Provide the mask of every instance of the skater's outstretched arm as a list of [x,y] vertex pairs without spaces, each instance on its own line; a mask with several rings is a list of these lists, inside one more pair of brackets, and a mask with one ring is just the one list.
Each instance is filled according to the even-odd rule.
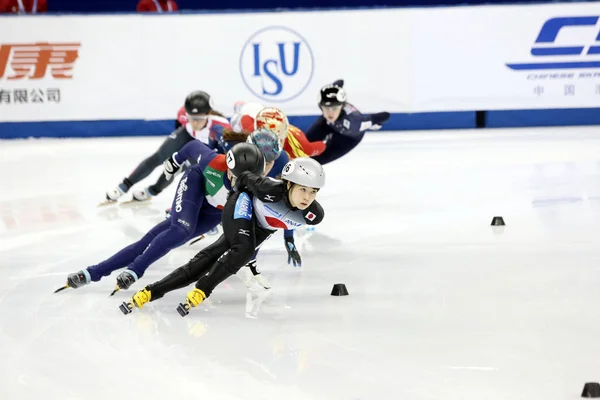
[[262,201],[274,203],[280,201],[286,193],[286,185],[284,181],[268,177],[263,177],[248,171],[245,171],[237,178],[235,186],[240,190],[247,190]]
[[384,112],[368,115],[363,115],[360,111],[350,104],[346,104],[339,119],[332,124],[332,130],[340,134],[353,138],[361,138],[364,133],[369,130],[379,130],[386,121],[390,118],[390,113]]
[[199,141],[191,141],[184,146],[177,152],[173,153],[163,164],[164,171],[164,175],[168,181],[177,173],[186,160],[194,160],[196,164],[204,160],[207,162],[214,158],[216,153],[206,145]]
[[189,159],[193,159],[198,163],[202,158],[214,153],[214,150],[205,144],[199,141],[193,141],[188,143],[184,146],[177,152],[173,154],[173,160],[179,165]]

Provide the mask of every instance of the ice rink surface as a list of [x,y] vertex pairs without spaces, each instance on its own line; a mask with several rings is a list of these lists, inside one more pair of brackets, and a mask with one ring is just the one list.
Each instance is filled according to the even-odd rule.
[[[584,382],[600,380],[600,127],[586,128],[380,133],[369,133],[361,145],[346,157],[326,166],[327,184],[319,195],[327,216],[314,232],[298,231],[296,236],[305,264],[300,268],[289,267],[281,233],[270,239],[259,256],[259,265],[274,287],[268,291],[255,286],[246,291],[242,271],[217,288],[209,300],[183,318],[174,310],[189,289],[178,290],[125,317],[117,307],[133,293],[132,289],[108,297],[115,284],[116,273],[98,283],[53,294],[65,282],[67,274],[103,260],[136,239],[161,220],[173,197],[175,184],[145,207],[96,207],[107,189],[114,186],[161,143],[164,137],[140,138],[0,141],[0,399],[195,399],[451,400],[579,399]],[[216,237],[175,250],[153,265],[133,289],[154,282],[185,262]],[[350,296],[329,296],[334,283],[346,283]],[[501,230],[489,226],[494,215],[503,216],[507,225]],[[138,187],[158,177],[159,169]]]

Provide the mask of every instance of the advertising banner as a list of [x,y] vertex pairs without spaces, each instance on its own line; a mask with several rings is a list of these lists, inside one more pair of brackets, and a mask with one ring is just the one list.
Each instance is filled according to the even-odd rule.
[[124,119],[143,118],[142,114],[140,89],[144,83],[139,73],[141,69],[142,49],[140,45],[140,35],[131,33],[141,29],[141,18],[118,16],[50,16],[42,17],[20,16],[16,18],[0,18],[0,121],[35,121]]
[[493,110],[600,107],[600,7],[593,3],[568,3],[543,5],[468,7],[421,9],[411,10],[411,75],[412,89],[411,107],[413,111]]
[[219,111],[231,116],[233,104],[238,101],[254,101],[277,107],[294,116],[318,114],[317,96],[321,86],[343,78],[350,102],[364,112],[387,111],[393,113],[598,107],[600,103],[600,12],[595,2],[544,5],[502,6],[271,13],[83,16],[26,16],[0,18],[0,122],[119,120],[173,120],[187,93],[201,89],[211,94]]

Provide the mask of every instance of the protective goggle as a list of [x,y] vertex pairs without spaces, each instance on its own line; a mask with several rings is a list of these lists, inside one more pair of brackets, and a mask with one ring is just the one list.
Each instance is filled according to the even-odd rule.
[[208,119],[209,115],[191,115],[186,113],[186,115],[188,119],[188,121],[193,122],[191,121],[197,122],[204,121]]
[[337,110],[342,108],[343,106],[339,104],[335,104],[337,105],[321,105],[322,110],[323,109],[326,109]]

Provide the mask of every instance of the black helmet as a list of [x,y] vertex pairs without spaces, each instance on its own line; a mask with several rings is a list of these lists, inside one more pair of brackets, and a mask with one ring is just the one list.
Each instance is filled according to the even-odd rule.
[[256,145],[249,143],[238,143],[227,152],[226,161],[228,168],[235,177],[239,176],[242,172],[249,171],[260,176],[264,171],[265,167],[265,159],[263,154]]
[[335,85],[327,85],[321,88],[319,98],[319,107],[330,107],[342,105],[342,106],[346,103],[347,97],[346,92],[343,87]]
[[185,109],[186,113],[193,116],[196,115],[207,115],[212,109],[212,102],[210,96],[206,92],[202,91],[194,91],[187,96],[185,102]]

